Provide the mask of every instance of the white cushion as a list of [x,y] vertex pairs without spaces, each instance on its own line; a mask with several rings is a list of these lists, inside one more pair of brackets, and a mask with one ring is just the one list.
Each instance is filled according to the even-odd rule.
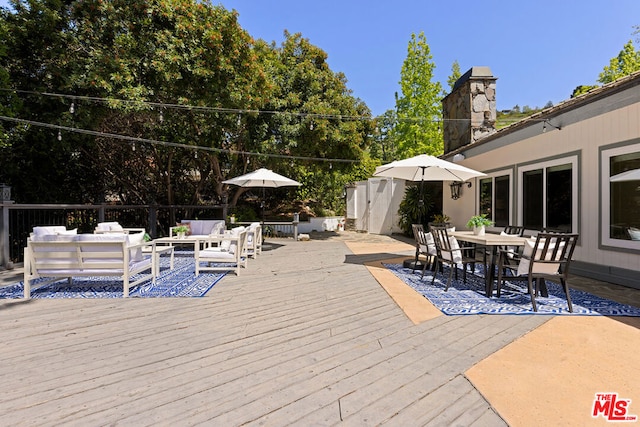
[[38,226],[33,228],[33,233],[34,237],[39,237],[45,235],[52,235],[57,233],[58,232],[62,232],[66,231],[66,227],[64,226]]
[[210,236],[211,235],[223,234],[226,228],[226,225],[224,221],[218,221],[218,222],[214,224],[214,225],[209,232]]
[[207,258],[211,258],[217,260],[235,260],[236,256],[230,252],[222,251],[221,248],[208,248],[200,251],[199,256],[200,260],[204,260]]
[[[33,242],[73,242],[77,236],[71,235],[64,235],[50,234],[48,235],[34,236],[32,239]],[[46,246],[40,246],[33,248],[33,252],[68,252],[74,250],[74,245],[51,245],[47,244]],[[54,262],[56,260],[49,260]]]
[[[547,274],[552,275],[557,274],[560,264],[558,263],[535,263],[532,272],[535,274]],[[523,253],[523,257],[532,257],[535,240],[527,239],[525,242]],[[518,266],[517,275],[527,275],[529,271],[529,260],[523,258]],[[550,243],[545,258],[547,260],[552,260],[552,257],[555,244]],[[544,240],[541,240],[535,257],[533,258],[540,259],[544,245]],[[556,255],[559,258],[562,251],[560,247]]]
[[39,238],[34,238],[34,241],[41,241],[48,242],[52,241],[59,242],[71,242],[75,240],[76,240],[75,235],[71,234],[53,234],[51,235],[46,235],[38,237]]
[[637,241],[640,240],[640,229],[632,227],[631,226],[628,230],[631,240]]
[[77,235],[77,228],[75,229],[59,231],[56,232],[56,235]]
[[[237,245],[236,241],[227,240],[223,240],[220,244],[220,248],[225,251],[227,251],[231,253],[235,253],[235,249]],[[229,234],[233,237],[237,237],[240,233],[240,232],[245,230],[245,226],[239,226],[234,228],[233,228]]]
[[427,252],[428,254],[436,256],[437,254],[437,250],[434,239],[433,234],[430,232],[424,234],[427,244]]
[[[75,240],[83,242],[126,242],[127,235],[123,234],[115,233],[108,233],[106,234],[80,234],[75,236]],[[82,252],[97,252],[104,251],[105,247],[102,245],[84,245],[80,248]],[[122,262],[122,258],[109,258],[109,260],[113,260],[115,262]]]
[[454,236],[449,237],[450,246],[452,251],[451,253],[443,251],[442,256],[444,259],[451,260],[451,256],[453,256],[453,263],[460,263],[462,260],[462,253],[459,249],[460,247],[458,241]]
[[[123,231],[122,227],[120,226],[118,222],[103,222],[97,224],[96,229],[100,231]],[[120,229],[117,228],[120,227]]]
[[[516,249],[513,247],[507,247],[507,257],[509,258],[513,258],[516,252]],[[520,237],[520,235],[518,234],[512,234],[506,233],[503,231],[501,231],[500,235],[503,236],[509,236],[516,237]]]
[[191,235],[208,235],[208,229],[205,233],[204,231],[205,225],[203,221],[195,220],[194,220],[189,221],[189,222],[191,230]]
[[188,224],[190,225],[190,234],[200,236],[207,236],[213,234],[220,234],[224,231],[226,226],[224,220],[182,220],[181,223]]
[[517,234],[510,234],[506,233],[503,231],[501,231],[500,235],[503,236],[507,236],[518,237],[521,235]]
[[[139,233],[129,234],[127,238],[129,246],[135,245],[139,245],[144,243],[144,238],[145,232],[141,232]],[[142,261],[144,258],[142,251],[142,247],[138,247],[130,250],[130,261]]]

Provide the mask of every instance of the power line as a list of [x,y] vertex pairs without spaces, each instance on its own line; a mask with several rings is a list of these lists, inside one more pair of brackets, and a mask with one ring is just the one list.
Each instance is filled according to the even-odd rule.
[[4,116],[0,116],[0,120],[46,128],[94,136],[128,141],[133,143],[137,142],[146,143],[168,147],[173,147],[189,149],[196,151],[206,151],[258,157],[280,158],[284,159],[331,162],[342,163],[358,163],[360,160],[331,158],[305,157],[301,156],[254,152],[201,146],[150,139],[102,132],[78,128],[52,124]]
[[[142,105],[159,109],[170,109],[207,112],[235,114],[253,114],[284,115],[294,117],[324,119],[342,120],[347,121],[374,121],[382,119],[385,116],[376,116],[335,114],[313,113],[286,111],[269,110],[251,109],[241,109],[220,107],[200,106],[186,104],[166,103],[147,101],[126,100],[122,99],[86,96],[57,93],[32,91],[6,88],[0,88],[1,91],[68,99],[72,101],[85,101],[104,104],[119,103],[129,105]],[[470,121],[470,119],[452,119],[416,117],[396,117],[396,121],[401,122],[429,123],[451,121]]]

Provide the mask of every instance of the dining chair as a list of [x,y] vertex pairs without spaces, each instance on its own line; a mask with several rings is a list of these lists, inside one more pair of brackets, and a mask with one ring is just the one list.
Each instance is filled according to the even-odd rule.
[[[485,270],[489,268],[487,262],[487,258],[492,256],[492,250],[503,251],[508,251],[507,258],[505,259],[505,263],[508,263],[509,258],[513,258],[513,254],[517,254],[520,248],[517,246],[499,246],[496,248],[484,247],[482,251],[482,260],[485,266]],[[522,226],[510,225],[506,225],[500,234],[502,235],[506,235],[522,237],[524,234],[525,228]]]
[[[531,299],[533,310],[537,311],[535,296],[541,291],[545,279],[547,279],[560,282],[566,296],[569,312],[573,312],[567,279],[572,258],[579,235],[568,233],[539,233],[535,240],[526,240],[522,255],[513,254],[506,250],[501,250],[499,255],[498,268],[497,296],[500,297],[501,289],[507,270],[511,272],[513,276],[508,276],[509,281],[527,281],[528,289]],[[517,264],[507,263],[508,258],[517,262]],[[535,279],[535,289],[533,285]]]
[[[466,266],[470,264],[475,267],[476,260],[475,257],[466,256],[465,251],[475,249],[472,247],[461,247],[455,237],[448,235],[447,227],[439,226],[432,226],[431,231],[436,249],[435,267],[432,282],[433,285],[438,271],[438,267],[444,264],[449,264],[450,270],[448,280],[444,290],[447,291],[455,270],[456,280],[457,278],[457,266],[462,264],[463,270],[463,282],[466,283]],[[423,274],[424,277],[424,269]]]
[[[435,265],[435,261],[437,256],[437,250],[435,245],[434,238],[431,232],[427,232],[423,230],[417,230],[417,236],[416,240],[418,243],[418,247],[419,255],[423,255],[425,259],[422,270],[422,277],[423,277],[427,268],[430,267],[432,270]],[[414,271],[416,266],[414,263]]]
[[[503,231],[501,231],[501,235],[508,235],[512,236],[523,237],[525,229],[524,226],[509,225],[504,227]],[[520,246],[501,246],[497,249],[503,250],[508,252],[506,262],[510,257],[511,259],[513,254],[517,254],[520,249]]]
[[418,262],[420,254],[420,249],[419,234],[417,234],[421,231],[424,231],[424,226],[421,224],[412,224],[412,230],[416,246],[415,258],[414,259],[412,272],[415,271],[415,268]]

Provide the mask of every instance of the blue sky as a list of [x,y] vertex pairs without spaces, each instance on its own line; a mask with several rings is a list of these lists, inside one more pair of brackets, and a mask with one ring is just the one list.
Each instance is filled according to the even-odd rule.
[[[508,0],[460,1],[406,0],[211,0],[215,4],[238,11],[240,25],[254,37],[282,43],[284,29],[292,33],[299,32],[313,44],[326,51],[331,69],[345,74],[354,96],[361,98],[376,116],[395,106],[394,95],[399,89],[400,72],[411,34],[424,32],[436,67],[434,79],[446,86],[452,63],[457,60],[463,73],[473,66],[489,66],[497,79],[497,105],[499,110],[520,106],[542,107],[548,102],[556,103],[568,99],[576,86],[596,84],[599,73],[622,49],[625,43],[636,38],[633,26],[640,25],[640,0],[544,0],[528,1]],[[0,5],[7,5],[7,0],[0,0]]]
[[354,95],[362,99],[376,116],[395,107],[394,93],[399,90],[400,71],[407,54],[407,49],[411,34],[424,32],[436,67],[434,79],[446,86],[453,62],[457,60],[463,73],[473,66],[489,66],[497,80],[497,105],[500,110],[518,106],[542,107],[549,101],[555,104],[569,98],[575,87],[582,84],[596,84],[599,73],[622,49],[625,43],[636,38],[633,26],[640,25],[640,0],[547,0],[525,1],[514,0],[454,1],[412,0],[324,0],[320,1],[290,0],[224,0],[217,2],[226,8],[238,10],[240,24],[254,37],[282,43],[284,29],[292,33],[298,32],[328,53],[328,62],[332,70],[344,72]]

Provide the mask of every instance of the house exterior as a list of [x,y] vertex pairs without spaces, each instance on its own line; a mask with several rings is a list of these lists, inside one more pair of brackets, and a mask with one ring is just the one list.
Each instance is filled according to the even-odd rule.
[[[496,110],[496,79],[488,67],[473,67],[457,81],[451,93],[443,99],[445,159],[485,173],[487,177],[475,179],[461,186],[459,199],[452,199],[449,190],[451,182],[444,182],[443,211],[458,229],[465,229],[469,217],[484,212],[496,223],[488,231],[499,232],[508,224],[525,226],[527,236],[544,229],[579,233],[580,237],[573,257],[572,272],[587,277],[640,289],[640,241],[630,239],[629,227],[640,228],[640,181],[609,182],[611,177],[622,172],[640,168],[640,72],[636,73],[544,110],[499,130],[495,130]],[[395,180],[381,184],[378,177],[374,183],[358,183],[347,191],[347,216],[357,229],[382,234],[397,232],[397,212],[405,188]],[[372,229],[367,226],[369,218],[386,218]],[[352,209],[360,201],[359,209]]]
[[[497,131],[488,131],[495,118],[495,94],[490,84],[496,82],[486,67],[474,67],[458,80],[452,92],[443,101],[445,121],[445,152],[443,158],[486,173],[487,177],[474,180],[472,187],[462,186],[461,197],[455,200],[444,195],[443,209],[456,227],[463,228],[473,214],[485,213],[496,222],[493,231],[499,231],[507,224],[524,225],[529,235],[543,229],[579,233],[580,237],[573,259],[572,272],[584,276],[640,289],[640,241],[630,239],[629,227],[640,227],[640,181],[609,182],[611,177],[622,172],[640,168],[640,72],[631,75],[572,99],[563,102]],[[482,97],[476,102],[474,96]]]

